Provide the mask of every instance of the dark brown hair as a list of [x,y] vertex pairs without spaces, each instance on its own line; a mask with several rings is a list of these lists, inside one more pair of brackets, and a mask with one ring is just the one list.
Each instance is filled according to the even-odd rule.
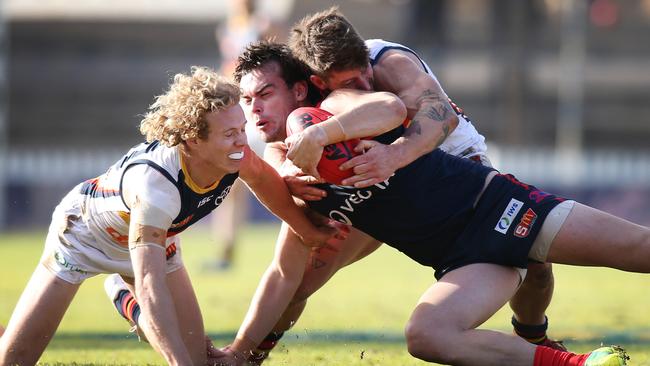
[[288,44],[295,56],[308,65],[317,75],[326,77],[330,71],[337,71],[355,68],[366,68],[369,58],[369,51],[363,39],[351,24],[339,10],[337,6],[324,11],[307,16],[294,25],[290,33]]
[[272,62],[276,62],[280,68],[281,77],[290,89],[296,82],[303,81],[307,82],[308,88],[308,93],[307,100],[314,104],[322,99],[320,93],[309,81],[309,77],[312,72],[307,65],[293,55],[292,51],[286,45],[269,41],[260,41],[249,44],[238,58],[233,77],[237,82],[241,81],[242,77],[246,74],[263,67]]

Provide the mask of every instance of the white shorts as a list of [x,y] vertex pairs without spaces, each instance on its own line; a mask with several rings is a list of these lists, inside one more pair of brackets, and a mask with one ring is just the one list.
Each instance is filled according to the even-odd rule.
[[[83,202],[83,197],[75,187],[61,202],[54,211],[51,224],[46,238],[44,251],[40,263],[58,277],[72,284],[78,284],[89,278],[101,273],[118,273],[125,276],[134,277],[133,269],[128,248],[113,244],[102,242],[96,239],[81,217],[81,209],[80,202]],[[180,238],[177,235],[167,238],[166,248],[167,262],[166,273],[174,272],[183,266],[181,254]]]

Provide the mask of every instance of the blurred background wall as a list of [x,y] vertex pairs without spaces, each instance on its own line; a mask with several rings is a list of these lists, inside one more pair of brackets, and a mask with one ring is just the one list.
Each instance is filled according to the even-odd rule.
[[[497,167],[518,177],[583,200],[638,222],[650,223],[650,0],[355,0],[337,3],[364,37],[393,40],[410,46],[428,62],[451,98],[463,108],[489,143],[490,153]],[[11,229],[46,225],[54,206],[75,183],[100,174],[141,138],[137,129],[141,116],[156,95],[161,93],[175,73],[188,71],[193,64],[219,68],[221,59],[215,38],[215,28],[226,19],[228,0],[116,0],[112,1],[4,0],[0,9],[0,228]],[[281,41],[288,26],[306,14],[329,7],[336,2],[315,0],[260,0],[260,12],[271,20]]]

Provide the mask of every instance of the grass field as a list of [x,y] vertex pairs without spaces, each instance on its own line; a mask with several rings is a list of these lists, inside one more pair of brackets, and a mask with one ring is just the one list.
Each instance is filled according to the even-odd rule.
[[[430,269],[422,267],[390,248],[384,247],[366,259],[344,270],[310,300],[310,304],[299,323],[287,334],[266,365],[425,365],[408,355],[404,344],[403,327],[420,294],[430,285],[433,277]],[[556,288],[554,301],[548,312],[551,334],[564,340],[571,350],[582,353],[603,344],[615,343],[626,347],[632,357],[630,365],[650,365],[650,277],[623,273],[607,269],[555,266]],[[207,260],[216,256],[217,246],[206,229],[200,227],[184,234],[183,255],[198,294],[207,330],[217,345],[229,343],[241,321],[260,276],[271,258],[277,227],[272,226],[250,226],[244,231],[235,266],[231,272],[219,273],[202,270]],[[62,323],[57,334],[40,360],[41,364],[145,365],[164,364],[163,360],[146,345],[127,332],[128,326],[112,308],[103,291],[103,275],[87,281],[82,287]],[[41,253],[44,232],[0,234],[0,256],[3,264],[0,268],[0,324],[6,324],[15,304]],[[483,326],[509,331],[510,310],[505,307]]]

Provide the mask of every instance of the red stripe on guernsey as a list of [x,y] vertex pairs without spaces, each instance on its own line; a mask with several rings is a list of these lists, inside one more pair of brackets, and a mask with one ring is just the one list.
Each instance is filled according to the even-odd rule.
[[533,366],[582,366],[589,355],[589,354],[576,355],[576,354],[569,352],[556,350],[545,346],[537,346],[535,353],[534,362]]
[[80,190],[82,194],[89,195],[93,197],[111,197],[120,195],[119,191],[114,189],[106,189],[101,186],[100,181],[101,183],[99,176],[98,178],[90,179],[84,182]]
[[452,108],[456,114],[463,115],[464,115],[464,112],[462,108],[461,108],[456,104],[449,98],[448,97],[448,101],[452,107]]
[[170,237],[179,233],[183,231],[189,227],[189,223],[190,223],[194,216],[194,214],[190,214],[190,215],[179,222],[171,225],[169,230],[167,232],[167,237]]
[[174,256],[176,255],[177,249],[175,243],[171,243],[166,249],[166,259],[168,260]]

